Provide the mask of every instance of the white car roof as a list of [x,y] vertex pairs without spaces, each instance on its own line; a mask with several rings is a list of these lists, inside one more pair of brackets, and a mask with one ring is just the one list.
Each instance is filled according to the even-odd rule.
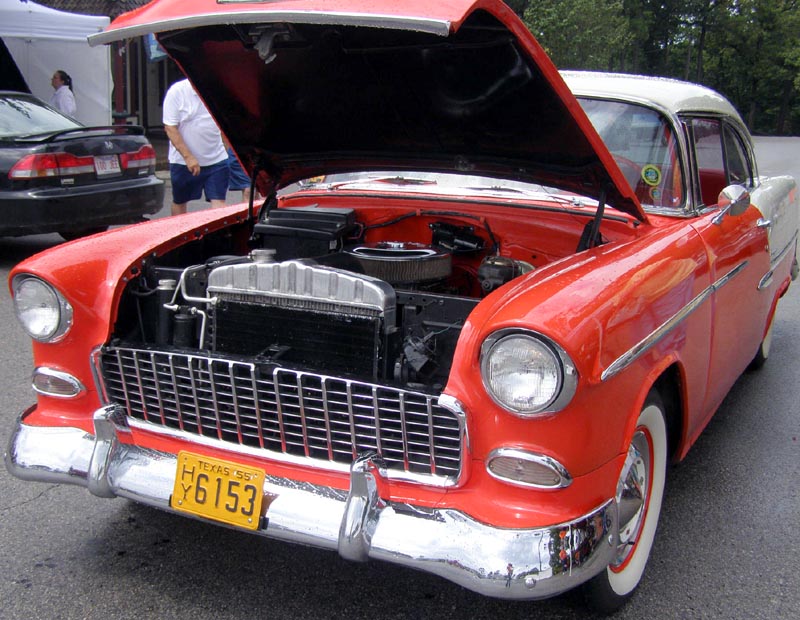
[[739,114],[729,101],[712,89],[699,85],[674,79],[627,74],[580,71],[562,71],[561,74],[568,86],[576,96],[585,96],[620,99],[629,101],[654,104],[674,114],[696,112],[720,114],[737,118],[741,122]]

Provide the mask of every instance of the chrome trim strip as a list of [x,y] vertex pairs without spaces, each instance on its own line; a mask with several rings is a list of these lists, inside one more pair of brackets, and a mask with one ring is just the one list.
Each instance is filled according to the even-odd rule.
[[601,374],[601,381],[605,381],[611,378],[627,367],[656,345],[673,330],[715,292],[724,286],[747,266],[748,261],[744,261],[701,292],[685,306],[651,333],[609,365]]
[[367,27],[403,30],[427,33],[444,37],[449,36],[451,24],[449,21],[417,17],[376,14],[299,11],[240,10],[183,16],[105,31],[88,36],[89,46],[95,46],[154,33],[236,23],[240,25],[245,24],[290,23],[299,24]]
[[[497,527],[475,520],[466,513],[450,508],[434,508],[390,501],[381,497],[383,471],[374,455],[363,454],[354,465],[348,494],[337,488],[311,484],[267,475],[263,491],[269,499],[263,526],[253,534],[338,551],[349,560],[378,559],[435,574],[482,595],[513,600],[545,599],[573,588],[603,571],[614,559],[619,537],[618,508],[613,497],[576,519],[536,528]],[[124,430],[107,409],[102,409],[94,416],[98,426],[98,437],[77,429],[28,426],[23,413],[14,428],[5,458],[6,467],[15,476],[27,480],[77,484],[99,494],[123,497],[174,513],[169,503],[177,468],[177,456],[119,441]]]
[[757,287],[759,291],[763,290],[771,285],[774,279],[774,272],[771,270],[765,274],[761,279]]
[[796,231],[795,233],[787,244],[777,254],[773,260],[771,257],[771,268],[773,269],[783,260],[787,253],[796,248],[797,242],[798,234]]
[[771,256],[770,267],[770,271],[763,276],[758,286],[758,290],[763,290],[769,287],[773,283],[774,277],[774,271],[780,263],[784,260],[788,253],[796,248],[798,234],[796,231],[791,239],[777,254],[773,259]]

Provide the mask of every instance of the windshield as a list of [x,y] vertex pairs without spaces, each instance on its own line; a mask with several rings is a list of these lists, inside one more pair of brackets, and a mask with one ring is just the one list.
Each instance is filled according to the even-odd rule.
[[283,189],[280,193],[284,194],[301,190],[354,191],[359,190],[429,194],[470,197],[477,196],[528,199],[532,200],[555,201],[574,206],[596,205],[596,200],[538,184],[473,175],[465,175],[424,171],[389,171],[351,172],[333,174],[311,178]]
[[26,136],[50,133],[77,128],[81,125],[59,113],[42,102],[28,96],[6,95],[0,96],[0,139],[18,138]]
[[684,186],[679,157],[679,149],[669,122],[659,113],[643,106],[615,101],[592,99],[579,99],[581,105],[615,159],[622,172],[634,190],[643,206],[661,208],[681,208],[684,203]]

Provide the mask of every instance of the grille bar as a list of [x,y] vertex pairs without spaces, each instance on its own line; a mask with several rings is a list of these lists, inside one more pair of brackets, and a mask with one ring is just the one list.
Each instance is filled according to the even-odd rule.
[[124,408],[130,418],[207,438],[266,451],[272,455],[287,455],[324,467],[328,464],[349,465],[361,452],[374,451],[382,457],[391,476],[409,478],[430,484],[453,485],[461,472],[463,424],[457,415],[439,405],[436,396],[393,387],[220,357],[107,346],[102,353],[100,370],[108,400]]

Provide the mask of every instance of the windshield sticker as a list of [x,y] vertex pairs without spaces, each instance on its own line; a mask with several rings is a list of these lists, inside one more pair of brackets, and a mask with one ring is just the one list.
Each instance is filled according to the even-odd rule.
[[645,183],[653,187],[660,185],[662,173],[659,167],[650,164],[642,167],[641,178]]

